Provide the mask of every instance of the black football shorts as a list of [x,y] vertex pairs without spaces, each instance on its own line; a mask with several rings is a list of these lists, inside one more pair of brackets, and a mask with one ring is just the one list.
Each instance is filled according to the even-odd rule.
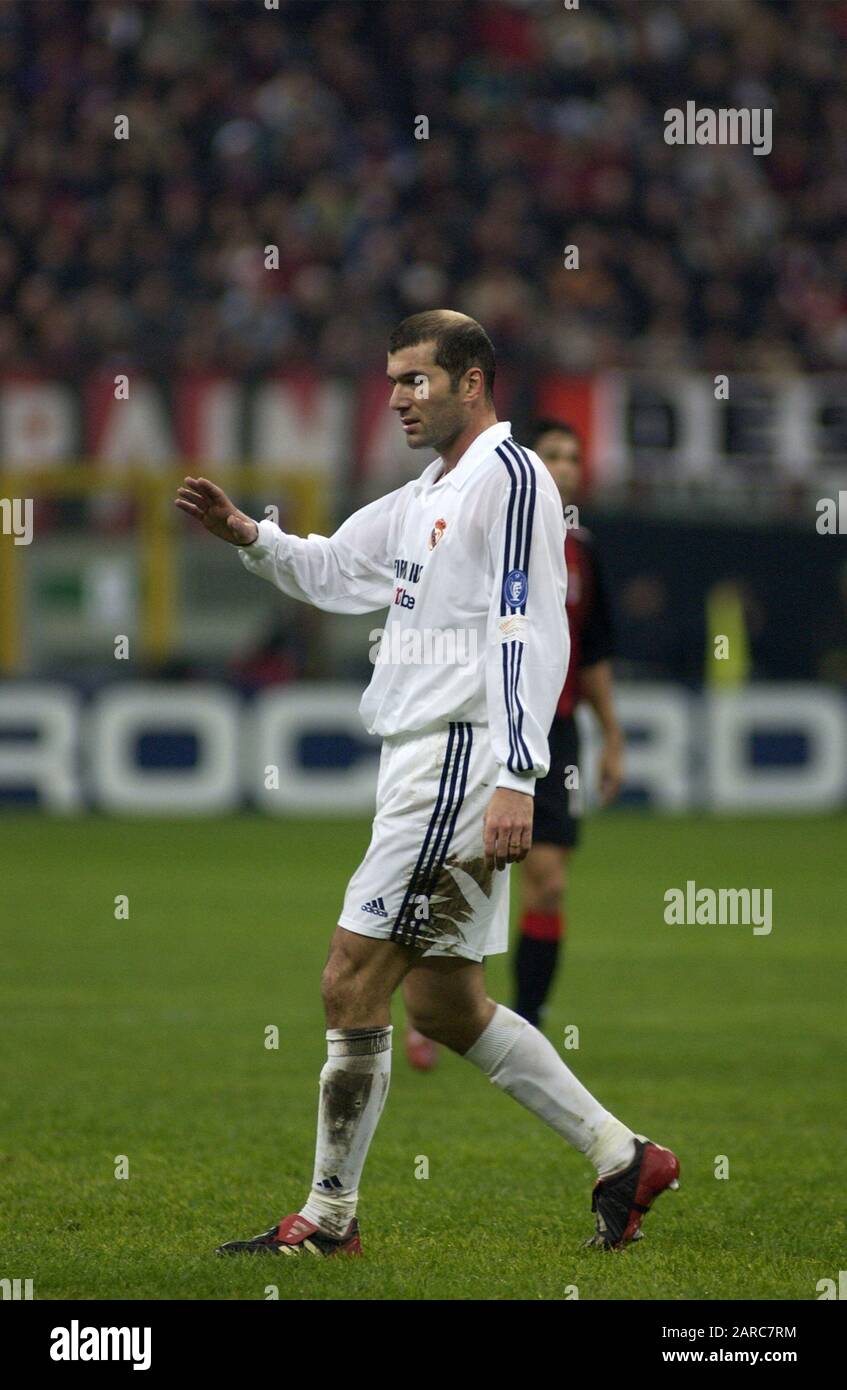
[[571,716],[555,716],[549,735],[550,767],[548,774],[536,782],[533,830],[533,844],[547,843],[569,848],[577,847],[579,838],[581,807],[579,786],[568,786],[574,779],[574,768],[578,767],[579,755],[579,739],[575,717]]

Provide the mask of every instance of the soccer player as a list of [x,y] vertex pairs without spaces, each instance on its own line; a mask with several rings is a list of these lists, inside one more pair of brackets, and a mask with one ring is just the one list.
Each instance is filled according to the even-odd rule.
[[[552,477],[538,458],[511,438],[509,423],[497,421],[493,403],[494,349],[478,322],[445,309],[405,319],[390,336],[387,365],[391,405],[412,448],[433,447],[438,455],[417,478],[353,514],[332,537],[286,535],[271,520],[252,521],[209,479],[187,477],[175,503],[215,535],[239,547],[245,567],[293,596],[336,613],[388,612],[382,646],[360,708],[366,727],[383,738],[372,840],[347,889],[322,980],[329,1056],[322,1068],[313,1185],[302,1207],[255,1238],[220,1245],[219,1254],[357,1255],[362,1249],[356,1212],[363,1165],[386,1099],[391,1066],[390,998],[405,976],[413,1027],[452,1048],[584,1154],[598,1171],[591,1204],[597,1219],[592,1244],[616,1249],[638,1238],[643,1215],[659,1194],[677,1183],[677,1156],[627,1128],[584,1088],[545,1037],[518,1014],[487,997],[483,958],[507,949],[509,865],[524,859],[531,844],[534,781],[548,769],[547,735],[566,670],[564,527],[561,503]],[[416,652],[442,658],[403,660]]]
[[[540,1023],[566,935],[565,896],[569,855],[578,843],[581,796],[578,782],[579,742],[574,710],[581,699],[590,705],[599,724],[602,738],[599,768],[601,804],[607,804],[617,796],[622,780],[623,738],[614,707],[611,663],[612,635],[610,611],[593,538],[584,528],[567,526],[565,548],[568,583],[566,604],[571,646],[570,665],[549,734],[549,772],[536,781],[533,844],[522,865],[519,937],[515,958],[516,1012],[538,1027]],[[565,508],[573,504],[579,488],[582,460],[581,440],[573,427],[561,421],[540,419],[532,430],[532,446],[552,474]]]
[[[611,614],[592,536],[582,527],[566,527],[565,552],[568,579],[566,605],[570,644],[570,662],[549,735],[549,772],[536,780],[532,846],[522,864],[518,947],[515,954],[516,1012],[539,1027],[566,934],[565,896],[569,853],[578,843],[581,799],[578,781],[579,743],[574,710],[581,698],[591,705],[601,729],[600,792],[602,804],[608,804],[619,792],[622,776],[623,736],[615,714],[610,658],[612,650]],[[554,478],[564,508],[571,506],[578,495],[582,463],[581,442],[575,428],[561,420],[537,420],[531,431],[532,446]],[[431,1070],[437,1062],[437,1045],[417,1030],[407,1028],[406,1053],[416,1070]]]

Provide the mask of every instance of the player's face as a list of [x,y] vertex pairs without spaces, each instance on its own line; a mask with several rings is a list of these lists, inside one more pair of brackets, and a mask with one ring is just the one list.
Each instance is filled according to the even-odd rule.
[[581,454],[580,443],[576,437],[561,430],[550,430],[540,436],[533,448],[548,468],[556,484],[563,502],[566,505],[572,501],[578,490],[581,476]]
[[452,391],[449,374],[434,362],[435,343],[423,343],[388,354],[387,372],[392,388],[389,406],[398,412],[408,447],[416,449],[430,446],[440,453],[456,439],[466,424],[466,412],[462,405],[462,391]]

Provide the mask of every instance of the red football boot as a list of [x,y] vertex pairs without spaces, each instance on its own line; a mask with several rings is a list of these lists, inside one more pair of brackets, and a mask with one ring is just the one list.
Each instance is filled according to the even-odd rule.
[[305,1253],[326,1258],[340,1254],[351,1255],[360,1255],[362,1251],[358,1221],[354,1218],[343,1237],[334,1239],[298,1213],[282,1218],[277,1226],[250,1240],[229,1242],[218,1247],[216,1253],[220,1255],[241,1253],[260,1254],[278,1254],[297,1256]]
[[656,1197],[666,1190],[679,1188],[679,1161],[673,1152],[648,1140],[643,1136],[635,1136],[635,1157],[629,1166],[595,1183],[592,1198],[592,1211],[596,1213],[596,1233],[586,1244],[619,1251],[642,1236],[641,1223]]

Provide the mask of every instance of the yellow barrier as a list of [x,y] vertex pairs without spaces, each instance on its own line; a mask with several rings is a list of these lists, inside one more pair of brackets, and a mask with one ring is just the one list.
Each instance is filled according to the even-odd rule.
[[[227,466],[186,464],[180,469],[156,474],[138,469],[117,473],[89,464],[11,474],[0,471],[0,498],[28,497],[75,498],[107,494],[132,498],[139,506],[139,532],[141,544],[141,646],[146,659],[159,663],[173,654],[173,621],[177,605],[175,551],[179,536],[177,522],[185,522],[172,502],[186,472],[194,476],[210,476],[233,496],[265,494],[269,500],[285,498],[291,513],[290,530],[299,535],[327,532],[327,489],[325,479],[315,472],[288,473],[251,465]],[[19,566],[28,547],[16,545],[13,536],[0,531],[0,672],[9,675],[18,671],[22,652]]]

